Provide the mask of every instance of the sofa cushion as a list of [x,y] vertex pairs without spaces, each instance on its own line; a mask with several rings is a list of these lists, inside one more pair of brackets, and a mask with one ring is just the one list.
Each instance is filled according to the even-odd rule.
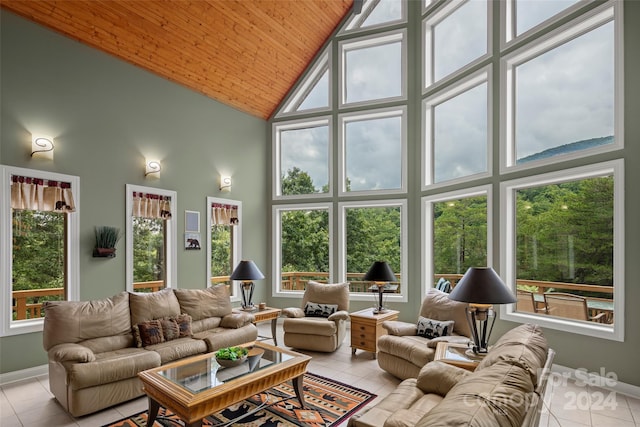
[[335,336],[337,332],[337,327],[336,323],[320,317],[306,317],[304,318],[285,318],[283,322],[283,329],[285,333],[293,333],[310,335],[309,339],[313,339],[313,336],[317,335],[324,336]]
[[443,321],[454,320],[454,330],[457,334],[469,337],[471,336],[471,331],[468,322],[466,313],[467,303],[460,302],[449,299],[448,294],[434,289],[429,289],[421,307],[420,315],[427,318]]
[[324,304],[312,302],[307,302],[304,308],[305,316],[310,317],[322,317],[326,318],[337,311],[338,305],[336,304]]
[[133,329],[134,333],[134,336],[137,347],[144,347],[165,342],[161,321],[159,320],[152,320],[134,325]]
[[117,350],[123,348],[135,346],[132,330],[129,334],[123,335],[119,335],[100,337],[89,339],[78,343],[90,349],[95,353],[100,353]]
[[49,301],[44,303],[45,317],[43,335],[43,346],[47,351],[55,345],[65,343],[75,343],[94,338],[119,335],[126,335],[131,333],[131,324],[129,314],[129,295],[125,292],[106,299],[87,301]]
[[349,310],[349,283],[325,284],[313,281],[308,281],[305,290],[302,301],[301,307],[305,307],[307,302],[313,302],[319,304],[338,304],[338,311],[345,310]]
[[167,317],[173,317],[181,314],[180,309],[180,305],[174,293],[173,289],[167,288],[160,291],[147,293],[130,292],[129,298],[131,317],[131,324],[134,325],[151,320]]
[[194,322],[205,318],[216,317],[222,317],[232,312],[232,308],[228,289],[226,285],[222,284],[205,289],[175,289],[175,294],[180,304],[181,312],[190,315]]
[[420,316],[417,323],[417,329],[416,334],[423,337],[431,339],[444,336],[449,336],[453,331],[454,323],[455,322],[451,320],[447,321],[441,321],[427,318]]
[[435,353],[435,349],[427,347],[429,339],[418,336],[404,336],[382,335],[377,342],[377,346],[380,353],[386,353],[408,361],[419,368],[423,367],[425,364],[433,360]]
[[424,393],[435,393],[443,397],[463,378],[471,374],[468,370],[439,361],[434,361],[426,364],[421,370],[416,380],[416,386],[421,389]]
[[216,328],[204,331],[194,334],[194,338],[204,340],[207,346],[208,351],[215,351],[221,348],[239,345],[256,340],[258,336],[258,328],[253,324],[249,324],[236,329],[220,328]]
[[155,352],[160,355],[161,364],[165,364],[170,362],[176,360],[208,352],[207,344],[203,340],[185,337],[148,346],[146,349]]

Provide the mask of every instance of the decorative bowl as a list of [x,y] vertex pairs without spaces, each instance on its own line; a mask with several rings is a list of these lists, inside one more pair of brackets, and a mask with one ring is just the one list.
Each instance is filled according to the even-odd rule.
[[216,357],[216,362],[223,367],[228,368],[238,366],[243,363],[247,361],[248,356],[246,355],[236,359],[223,359]]

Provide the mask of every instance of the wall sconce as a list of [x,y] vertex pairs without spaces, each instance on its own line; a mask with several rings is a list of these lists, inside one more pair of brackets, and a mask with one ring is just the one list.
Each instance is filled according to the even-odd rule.
[[230,192],[231,188],[232,181],[230,176],[226,176],[222,175],[220,177],[220,191],[223,191]]
[[48,137],[44,136],[32,136],[32,148],[31,157],[38,157],[50,159],[53,159],[53,155],[54,145],[53,138]]
[[161,170],[161,165],[160,161],[154,160],[146,160],[145,165],[145,177],[151,174],[154,174],[154,176],[159,177]]

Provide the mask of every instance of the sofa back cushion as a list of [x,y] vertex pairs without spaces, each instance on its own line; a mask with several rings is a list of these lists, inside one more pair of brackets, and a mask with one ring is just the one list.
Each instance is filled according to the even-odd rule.
[[[64,343],[75,343],[96,338],[131,334],[131,324],[129,314],[129,296],[125,291],[110,298],[88,301],[49,301],[44,303],[45,315],[43,334],[43,346],[47,351],[53,346]],[[130,337],[125,341],[130,343]]]
[[466,314],[467,303],[460,302],[449,299],[447,293],[431,288],[427,293],[421,307],[420,316],[435,320],[444,321],[453,320],[454,324],[453,328],[456,333],[470,338],[471,334]]
[[349,310],[349,287],[348,283],[327,284],[320,283],[313,281],[308,281],[303,298],[301,307],[303,311],[307,303],[324,304],[337,304],[337,311]]
[[174,290],[170,288],[155,292],[145,293],[131,292],[129,297],[131,320],[131,326],[148,321],[165,317],[174,317],[181,314],[178,300],[174,294]]
[[232,310],[229,291],[226,285],[222,284],[204,289],[175,289],[175,294],[179,303],[179,307],[183,313],[189,314],[192,318],[193,322],[212,317],[223,317],[226,315],[231,314]]

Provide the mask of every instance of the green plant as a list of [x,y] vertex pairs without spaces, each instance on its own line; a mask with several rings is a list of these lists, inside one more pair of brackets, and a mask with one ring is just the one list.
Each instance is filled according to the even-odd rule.
[[245,356],[249,353],[246,347],[228,347],[227,348],[223,348],[216,351],[215,356],[219,359],[236,360]]
[[120,229],[115,227],[107,226],[102,226],[100,227],[95,227],[95,234],[96,248],[114,248],[121,237]]

